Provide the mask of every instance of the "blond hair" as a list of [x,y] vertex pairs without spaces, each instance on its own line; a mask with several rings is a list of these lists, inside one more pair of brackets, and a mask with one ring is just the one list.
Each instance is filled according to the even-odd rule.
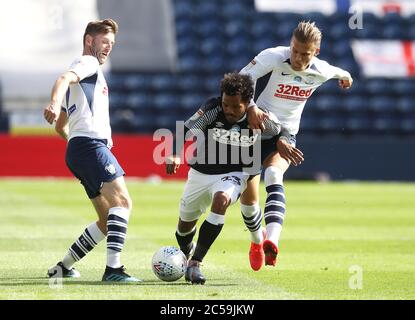
[[118,31],[118,26],[117,22],[112,19],[103,19],[105,20],[100,20],[89,22],[86,28],[83,38],[83,42],[85,45],[85,41],[86,35],[96,36],[98,34],[102,34],[100,33],[106,34],[110,32],[114,33],[115,35]]
[[320,30],[315,24],[315,22],[305,21],[301,21],[293,32],[293,36],[297,40],[302,43],[314,43],[318,45],[320,45],[321,40],[322,38],[322,34]]

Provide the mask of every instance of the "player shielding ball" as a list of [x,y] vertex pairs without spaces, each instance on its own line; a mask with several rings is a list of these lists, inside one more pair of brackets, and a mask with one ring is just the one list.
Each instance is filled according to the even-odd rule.
[[[285,215],[286,203],[283,182],[283,176],[291,163],[298,165],[303,160],[295,155],[296,136],[299,130],[301,117],[306,101],[320,85],[332,78],[339,79],[339,87],[346,89],[350,88],[353,81],[350,73],[340,68],[333,66],[317,57],[320,51],[320,46],[322,35],[314,22],[307,22],[301,21],[293,32],[290,47],[279,46],[267,49],[259,53],[240,73],[250,75],[254,81],[271,72],[269,80],[265,88],[259,96],[256,103],[252,100],[248,110],[248,118],[251,128],[256,129],[263,127],[263,122],[269,116],[260,109],[271,111],[281,121],[281,125],[289,131],[289,138],[279,139],[277,148],[264,160],[263,167],[265,184],[267,195],[264,212],[266,227],[266,239],[263,244],[266,265],[275,266],[277,257],[279,240]],[[241,208],[242,214],[260,211],[259,200],[259,177],[248,182],[247,190],[241,195]]]
[[89,22],[86,28],[83,39],[84,46],[82,56],[74,61],[66,72],[62,74],[54,84],[49,105],[44,110],[44,116],[48,123],[52,124],[56,121],[55,129],[67,142],[66,163],[71,172],[80,180],[98,215],[98,221],[90,224],[79,238],[73,243],[65,257],[47,272],[48,277],[58,277],[67,278],[80,276],[79,272],[73,268],[74,263],[80,260],[105,238],[107,238],[107,261],[102,280],[118,282],[138,282],[139,280],[128,275],[121,264],[120,259],[126,236],[128,221],[132,207],[132,203],[123,177],[125,173],[110,150],[112,146],[111,131],[109,116],[109,110],[108,87],[100,66],[105,63],[113,48],[118,27],[117,23],[111,19]]
[[[262,133],[249,129],[246,111],[253,94],[253,83],[250,76],[236,73],[226,74],[221,83],[221,96],[207,100],[192,117],[185,122],[184,129],[185,133],[189,132],[204,142],[197,155],[194,162],[190,161],[190,169],[180,204],[180,214],[176,234],[176,238],[181,249],[190,259],[185,275],[185,280],[198,284],[204,284],[206,279],[200,270],[200,265],[211,246],[220,233],[225,221],[225,214],[228,207],[237,201],[240,195],[244,190],[251,175],[256,175],[260,170],[261,156],[260,152],[261,136],[265,139],[276,140],[281,131],[280,123],[274,115],[268,113],[268,118],[264,120],[264,128]],[[250,215],[245,222],[252,233],[261,233],[261,216]],[[180,165],[180,149],[176,151],[166,164],[167,173],[174,174]],[[210,206],[210,211],[201,226],[196,246],[192,241],[196,231],[196,224],[202,213]],[[251,155],[256,152],[249,162],[243,156],[239,157],[237,162],[233,162],[232,154],[249,154],[243,150],[248,150]],[[213,159],[209,156],[213,154],[217,155]],[[227,161],[221,161],[224,157]]]

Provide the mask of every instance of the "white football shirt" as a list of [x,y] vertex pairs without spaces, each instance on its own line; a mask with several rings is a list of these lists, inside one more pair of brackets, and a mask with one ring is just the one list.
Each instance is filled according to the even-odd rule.
[[68,141],[72,138],[81,136],[99,139],[106,139],[108,147],[112,147],[111,131],[109,115],[109,110],[108,87],[98,61],[95,57],[88,55],[84,55],[73,62],[68,70],[75,73],[80,79],[79,83],[71,84],[65,96],[63,105],[68,117],[69,131]]
[[345,79],[350,77],[350,73],[340,68],[331,65],[323,60],[313,57],[308,68],[303,71],[296,71],[291,68],[290,59],[290,47],[280,47],[270,48],[261,52],[245,67],[241,71],[240,73],[249,74],[255,82],[259,78],[271,72],[270,78],[265,88],[258,98],[256,104],[260,107],[270,111],[276,115],[280,121],[283,127],[287,129],[289,133],[294,135],[298,133],[301,117],[306,101],[318,87],[331,78]]

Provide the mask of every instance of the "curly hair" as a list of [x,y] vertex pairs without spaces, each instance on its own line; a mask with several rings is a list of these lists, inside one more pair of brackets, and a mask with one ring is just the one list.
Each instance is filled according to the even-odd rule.
[[249,102],[254,94],[254,84],[249,74],[240,74],[237,72],[231,72],[233,73],[228,73],[224,75],[224,77],[221,82],[221,93],[232,96],[237,95],[241,95],[241,100],[245,102]]

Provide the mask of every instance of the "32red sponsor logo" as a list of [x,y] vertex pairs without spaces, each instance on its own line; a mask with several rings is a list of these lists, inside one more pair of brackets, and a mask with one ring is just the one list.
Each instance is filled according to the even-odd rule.
[[280,97],[289,96],[293,96],[307,98],[311,95],[312,91],[312,89],[304,90],[302,89],[298,86],[289,85],[279,84],[274,96]]

